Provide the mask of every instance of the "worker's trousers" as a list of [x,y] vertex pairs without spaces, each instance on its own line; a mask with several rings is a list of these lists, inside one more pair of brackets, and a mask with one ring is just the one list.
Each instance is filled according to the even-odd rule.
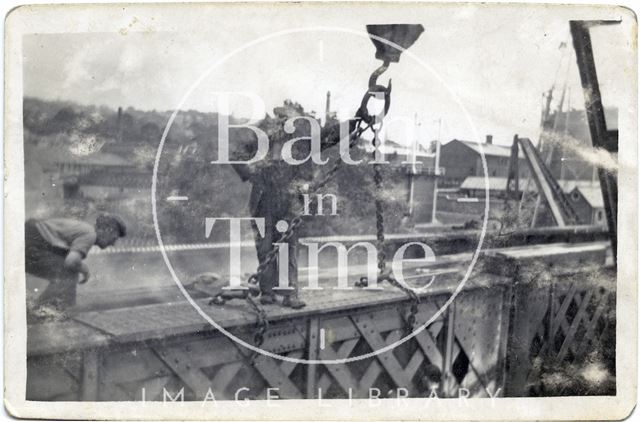
[[63,265],[68,251],[50,245],[42,236],[37,228],[34,220],[28,220],[25,225],[25,271],[32,275],[48,280],[50,284],[38,298],[39,304],[51,304],[63,309],[76,304],[76,296],[78,273],[68,269]]
[[[279,264],[277,256],[265,269],[259,278],[260,289],[263,295],[270,295],[274,293],[284,296],[296,296],[298,292],[298,267],[297,263],[298,245],[298,237],[295,233],[288,241],[289,246],[288,263],[288,289],[279,288]],[[260,217],[265,218],[265,224],[264,237],[258,230],[257,225],[253,221],[252,226],[254,230],[254,234],[258,259],[260,264],[264,263],[268,255],[274,247],[274,243],[278,242],[282,234],[276,230],[276,222],[281,219],[278,216],[267,213]]]

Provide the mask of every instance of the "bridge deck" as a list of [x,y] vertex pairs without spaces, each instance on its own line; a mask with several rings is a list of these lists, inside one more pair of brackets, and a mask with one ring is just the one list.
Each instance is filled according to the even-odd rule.
[[[184,300],[77,313],[68,321],[29,326],[27,398],[31,400],[139,400],[143,388],[148,400],[162,400],[165,387],[174,394],[185,387],[185,400],[200,400],[211,386],[217,399],[232,400],[239,385],[249,387],[254,398],[264,398],[268,387],[279,386],[282,398],[313,398],[320,388],[327,397],[365,397],[371,387],[386,391],[399,387],[408,388],[411,397],[425,397],[429,390],[424,380],[426,369],[438,368],[439,397],[455,397],[459,388],[467,388],[473,398],[497,393],[521,396],[531,375],[535,377],[531,344],[541,337],[545,352],[564,360],[570,350],[575,357],[589,350],[610,330],[603,312],[614,305],[616,273],[605,269],[606,242],[577,244],[559,244],[485,251],[460,295],[441,314],[437,314],[461,280],[467,267],[464,259],[427,271],[418,261],[405,266],[405,275],[426,284],[435,270],[440,274],[425,290],[416,316],[417,324],[432,323],[392,350],[353,363],[306,365],[277,361],[260,355],[252,358],[249,350],[218,333]],[[351,358],[398,342],[405,334],[409,305],[406,296],[387,284],[382,291],[335,290],[335,274],[329,268],[321,281],[322,290],[301,292],[309,306],[298,311],[274,306],[264,306],[270,321],[263,347],[270,352],[289,357],[328,360]],[[256,316],[242,299],[220,307],[207,305],[208,298],[195,299],[205,313],[222,326],[251,343]],[[502,269],[529,267],[535,259],[536,274],[549,273],[548,283],[540,283],[526,271],[507,272]],[[545,321],[552,323],[553,336],[546,335]]]
[[[122,343],[148,340],[189,333],[210,331],[215,329],[200,315],[186,299],[176,301],[93,311],[84,311],[76,314],[68,321],[32,325],[28,328],[28,355],[47,354],[103,345],[110,342]],[[320,290],[301,290],[300,296],[308,305],[304,308],[296,310],[275,305],[263,306],[270,321],[297,318],[313,314],[320,314],[403,301],[407,299],[406,295],[387,283],[379,284],[380,290],[370,290],[359,288],[340,290],[335,288],[336,273],[330,269],[320,272]],[[430,296],[452,292],[461,280],[465,260],[458,256],[454,259],[449,258],[447,267],[421,271],[425,265],[408,262],[405,266],[405,276],[408,282],[416,286],[423,285],[436,275],[433,284],[420,296]],[[254,324],[257,316],[244,300],[235,299],[221,306],[209,305],[209,298],[192,291],[195,301],[206,314],[223,328],[229,328]],[[488,277],[472,277],[466,287],[471,288],[489,284]],[[349,272],[351,276],[365,275],[366,266],[356,266]],[[442,260],[432,266],[440,267]],[[305,286],[305,276],[300,281]]]

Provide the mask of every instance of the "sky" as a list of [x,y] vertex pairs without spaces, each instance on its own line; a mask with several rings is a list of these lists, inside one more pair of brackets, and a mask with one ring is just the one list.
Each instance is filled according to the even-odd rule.
[[[568,103],[574,108],[583,108],[584,102],[569,33],[568,19],[601,18],[600,9],[536,7],[519,5],[488,8],[478,5],[327,5],[313,4],[277,6],[257,5],[250,6],[228,5],[168,8],[161,7],[122,12],[106,27],[60,33],[31,34],[23,36],[23,67],[24,95],[55,100],[69,100],[84,104],[130,107],[146,110],[194,109],[204,111],[218,111],[218,92],[250,92],[264,101],[267,112],[287,98],[300,103],[308,110],[324,113],[327,90],[331,92],[331,108],[343,118],[353,115],[366,88],[369,74],[381,63],[374,58],[374,47],[364,32],[366,23],[421,23],[426,30],[412,47],[378,81],[384,84],[393,79],[392,103],[386,137],[407,145],[415,138],[425,144],[436,137],[445,142],[453,138],[480,141],[492,133],[495,143],[508,145],[515,133],[535,140],[538,136],[543,93],[556,84],[556,102],[566,79],[570,92]],[[593,29],[594,50],[605,104],[616,104],[616,97],[626,89],[621,76],[628,72],[629,45],[618,27]],[[248,117],[252,109],[249,99],[239,95],[230,103],[233,115]],[[629,18],[620,10],[608,10],[607,16]]]

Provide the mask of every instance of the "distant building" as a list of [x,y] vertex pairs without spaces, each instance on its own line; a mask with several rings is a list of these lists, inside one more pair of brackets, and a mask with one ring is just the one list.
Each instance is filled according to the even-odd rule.
[[[436,154],[427,150],[421,144],[414,147],[402,145],[392,140],[386,140],[379,148],[384,155],[384,159],[388,164],[383,165],[385,169],[391,169],[395,185],[393,196],[397,199],[403,197],[407,204],[404,216],[409,218],[412,223],[418,225],[435,223],[435,208],[437,181],[444,171],[443,167],[436,168]],[[353,160],[373,160],[374,148],[370,141],[361,139],[356,148],[349,153]]]
[[[469,197],[484,198],[486,193],[486,189],[488,188],[490,197],[495,198],[504,198],[506,194],[507,177],[490,177],[486,178],[483,176],[469,176],[460,184],[459,192]],[[519,191],[535,191],[536,187],[533,181],[527,184],[527,179],[521,178],[519,180]]]
[[572,204],[573,209],[576,211],[582,224],[588,224],[600,226],[607,226],[605,215],[604,202],[601,190],[599,184],[594,184],[589,186],[581,185],[575,186],[568,195]]
[[[570,200],[572,208],[578,215],[580,224],[606,226],[606,221],[604,211],[604,204],[599,182],[595,181],[560,180],[558,183],[568,199]],[[487,178],[480,176],[470,176],[465,179],[461,185],[458,192],[463,195],[469,198],[484,198],[488,187],[491,199],[504,199],[506,192],[507,177],[491,177]],[[531,180],[528,184],[526,178],[519,178],[519,190],[524,191],[533,192],[537,190],[535,183]]]
[[151,187],[151,173],[142,173],[138,172],[124,173],[100,172],[94,172],[77,176],[67,176],[63,177],[62,186],[64,199],[77,199],[82,198],[99,200],[114,199],[120,199],[143,198],[149,196],[149,192]]
[[[591,149],[592,144],[585,110],[572,110],[567,112],[559,112],[551,114],[545,123],[545,129],[552,139],[544,142],[541,148],[541,156],[548,162],[548,166],[552,174],[556,179],[591,180],[595,171],[594,166],[582,158],[580,152],[580,148]],[[614,130],[618,128],[618,108],[605,108],[605,118],[608,130]],[[566,135],[567,139],[562,138]]]
[[[440,184],[441,187],[459,187],[466,178],[473,176],[485,176],[482,160],[482,154],[485,157],[488,177],[507,177],[508,168],[511,154],[511,147],[493,144],[491,135],[487,135],[487,142],[481,145],[476,142],[455,139],[441,146],[440,166],[444,167],[445,174]],[[528,175],[528,167],[521,150],[519,156],[519,175],[521,179]]]
[[73,154],[67,151],[51,151],[49,170],[52,185],[59,189],[58,195],[66,200],[85,198],[98,199],[139,197],[147,194],[151,184],[151,172],[142,172],[126,158],[111,153],[97,152],[85,155]]
[[151,187],[151,173],[131,172],[118,174],[110,172],[94,172],[77,177],[78,192],[81,197],[96,199],[120,199],[143,198],[148,197]]
[[63,176],[76,176],[90,173],[94,171],[111,171],[115,173],[130,171],[133,167],[131,163],[123,157],[114,154],[97,152],[92,154],[82,155],[77,155],[69,153],[52,159],[53,170]]
[[[404,167],[413,171],[423,173],[437,174],[435,167],[435,153],[427,150],[422,145],[418,145],[414,148],[400,144],[392,140],[385,140],[383,144],[379,147],[379,151],[384,155],[384,160],[389,163],[388,165],[396,167]],[[359,147],[365,154],[361,154],[353,153],[354,161],[357,154],[361,158],[366,154],[368,158],[373,156],[374,148],[370,141],[359,143]],[[443,174],[445,170],[441,165],[439,175]],[[414,164],[417,169],[413,170]]]

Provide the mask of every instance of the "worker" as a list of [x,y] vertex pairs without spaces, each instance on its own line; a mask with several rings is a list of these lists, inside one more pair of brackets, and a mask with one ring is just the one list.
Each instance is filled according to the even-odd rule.
[[49,284],[37,301],[40,305],[49,305],[60,311],[75,305],[77,284],[83,284],[89,281],[91,277],[88,267],[84,260],[94,244],[103,249],[113,245],[117,239],[126,235],[126,225],[119,216],[108,214],[103,214],[97,217],[95,226],[79,220],[64,218],[36,219],[28,219],[25,224],[25,267],[26,273],[48,280]]
[[[233,167],[243,181],[251,181],[252,187],[249,202],[249,210],[253,218],[265,218],[265,232],[260,233],[256,224],[252,223],[259,264],[265,262],[267,256],[283,233],[283,224],[277,225],[280,220],[288,223],[300,212],[303,189],[313,178],[313,168],[310,160],[301,165],[291,165],[282,159],[282,147],[287,140],[295,137],[308,136],[309,124],[302,119],[296,120],[294,133],[286,132],[284,126],[286,119],[296,116],[305,116],[303,108],[297,103],[286,101],[284,107],[275,108],[273,118],[267,116],[258,126],[268,134],[270,145],[268,156],[255,164],[234,164]],[[262,304],[277,304],[276,295],[282,296],[282,306],[297,309],[307,305],[299,298],[297,262],[298,246],[298,233],[293,232],[289,241],[288,289],[277,289],[279,278],[278,264],[275,259],[261,274],[258,281],[260,286]],[[337,123],[322,130],[322,150],[337,144],[339,140],[339,127]],[[309,155],[310,143],[297,142],[292,152],[293,158],[300,159]],[[245,160],[254,155],[255,149],[251,143],[244,143],[244,150],[236,151],[237,158]]]

